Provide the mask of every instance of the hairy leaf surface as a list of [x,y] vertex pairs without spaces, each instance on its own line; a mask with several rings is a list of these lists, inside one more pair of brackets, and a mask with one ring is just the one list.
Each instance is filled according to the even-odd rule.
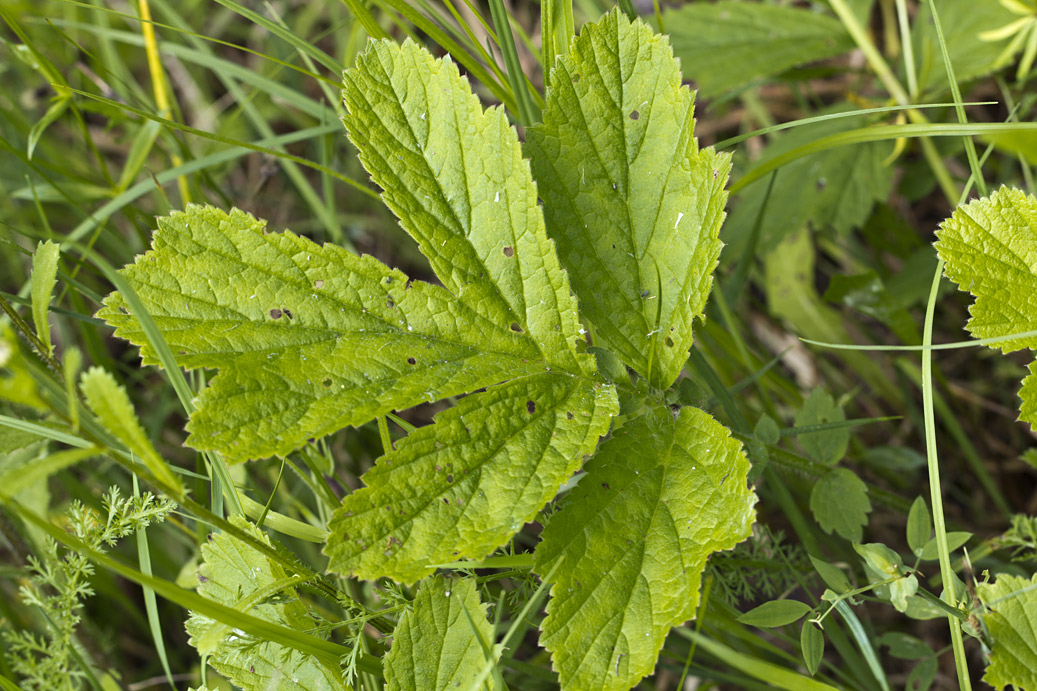
[[[275,688],[281,691],[346,691],[349,687],[343,682],[338,665],[329,666],[313,656],[272,642],[261,640],[193,612],[186,624],[191,643],[201,654],[209,656],[209,664],[245,691],[267,691]],[[313,630],[317,622],[299,598],[293,581],[282,567],[250,546],[225,533],[215,534],[201,549],[204,562],[198,572],[199,594],[221,604],[233,607],[253,616],[301,631]],[[264,534],[242,519],[234,518],[237,524],[265,542],[270,543]]]
[[541,642],[550,652],[564,689],[628,689],[653,670],[658,653],[670,628],[694,616],[698,602],[702,571],[711,552],[731,548],[750,535],[756,495],[745,485],[749,464],[738,442],[708,414],[693,408],[683,408],[675,419],[669,408],[660,408],[621,427],[586,466],[588,473],[559,512],[548,523],[535,556],[535,572],[545,575],[563,556],[542,627]]
[[[945,274],[977,299],[970,309],[971,318],[966,327],[977,338],[1005,336],[1020,332],[1037,330],[1037,198],[1016,189],[1003,187],[989,196],[958,207],[940,227],[936,249],[946,263]],[[1020,394],[1023,400],[1020,418],[1037,428],[1037,366],[1030,364],[1030,375],[1025,378]],[[1007,353],[1024,348],[1037,349],[1037,336],[1006,341],[992,346]]]
[[584,455],[593,452],[599,437],[607,431],[610,418],[617,410],[615,394],[611,385],[593,385],[587,380],[566,375],[547,373],[510,382],[465,398],[436,417],[435,424],[421,428],[402,440],[363,477],[367,487],[348,496],[333,517],[326,551],[331,558],[329,569],[369,579],[387,575],[407,584],[435,571],[430,565],[465,558],[482,558],[504,543],[526,522],[532,519],[579,466]]
[[[498,659],[500,650],[494,650],[494,632],[486,618],[486,607],[481,603],[473,578],[446,578],[438,576],[423,582],[416,595],[413,609],[403,614],[393,636],[392,648],[384,660],[388,691],[424,691],[428,689],[470,689],[486,663],[488,653]],[[500,689],[499,679],[483,685],[481,689]]]
[[785,6],[724,2],[687,4],[664,12],[663,18],[677,57],[681,59],[686,77],[696,83],[703,94],[713,97],[740,87],[754,80],[769,77],[801,64],[839,54],[853,47],[852,41],[840,22],[832,17],[809,10]]
[[[191,206],[159,221],[152,249],[123,270],[166,338],[180,365],[189,368],[209,367],[221,370],[198,398],[198,410],[189,421],[189,446],[222,451],[232,462],[290,452],[312,438],[365,422],[388,411],[471,391],[509,378],[543,372],[547,364],[530,334],[515,332],[507,321],[493,322],[441,287],[414,281],[368,256],[360,257],[334,245],[320,245],[290,232],[265,233],[265,223],[238,210],[226,212],[210,207]],[[138,322],[127,311],[121,294],[111,294],[98,314],[116,328],[117,335],[139,345],[146,341]],[[157,362],[148,345],[141,350],[145,363]]]
[[1003,573],[992,583],[977,585],[977,592],[982,602],[989,608],[983,618],[993,640],[989,664],[982,680],[999,690],[1011,684],[1020,689],[1037,689],[1037,622],[1034,615],[1037,611],[1037,575],[1030,579]]
[[595,343],[610,350],[660,388],[667,388],[678,376],[692,342],[692,321],[703,313],[721,246],[718,235],[727,196],[724,189],[730,167],[729,156],[699,148],[694,136],[693,93],[681,85],[681,75],[666,39],[639,21],[632,23],[618,9],[585,28],[552,70],[543,124],[527,129],[527,149],[544,204],[546,222],[580,302],[582,313],[595,327]]
[[528,162],[523,159],[517,135],[501,108],[484,109],[451,59],[436,60],[423,48],[408,40],[401,46],[386,40],[374,43],[358,58],[356,67],[345,72],[344,100],[349,112],[344,121],[362,162],[383,190],[383,200],[417,242],[443,284],[491,323],[515,324],[531,336],[543,360],[575,372],[593,373],[593,360],[577,355],[580,326],[569,284],[546,232]]

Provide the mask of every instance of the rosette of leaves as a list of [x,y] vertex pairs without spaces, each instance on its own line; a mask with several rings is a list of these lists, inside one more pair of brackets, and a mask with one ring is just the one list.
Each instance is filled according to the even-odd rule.
[[[651,672],[668,629],[694,616],[701,574],[710,553],[732,547],[750,535],[756,497],[747,486],[748,459],[728,431],[704,411],[666,407],[664,393],[676,382],[691,346],[693,320],[702,317],[719,253],[729,158],[696,145],[692,93],[684,86],[667,40],[616,11],[586,27],[551,72],[543,123],[529,129],[525,152],[501,108],[484,109],[454,64],[412,43],[373,42],[345,74],[346,127],[383,199],[428,259],[442,286],[415,281],[373,259],[286,232],[272,233],[247,213],[194,206],[160,220],[151,250],[123,271],[184,368],[218,368],[189,422],[188,446],[221,452],[231,462],[290,453],[317,437],[418,404],[464,394],[458,403],[400,441],[363,478],[366,486],[346,497],[332,519],[326,548],[331,571],[367,579],[386,577],[408,584],[433,574],[434,564],[489,555],[533,519],[586,460],[587,474],[551,519],[534,559],[534,571],[544,577],[559,563],[542,635],[565,689],[626,689]],[[602,372],[588,351],[585,325],[593,331],[595,343],[634,371],[647,402],[594,454],[631,382]],[[113,293],[99,313],[120,335],[141,347],[146,364],[157,360],[122,295]],[[408,634],[441,636],[436,628]]]

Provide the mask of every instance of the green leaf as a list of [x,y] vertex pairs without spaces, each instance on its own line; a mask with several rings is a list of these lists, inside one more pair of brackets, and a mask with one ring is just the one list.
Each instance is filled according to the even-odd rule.
[[[252,636],[244,630],[233,628],[192,611],[186,625],[191,644],[203,655],[207,655],[211,666],[245,691],[264,691],[273,688],[283,691],[347,691],[339,667],[325,664],[312,655]],[[199,594],[206,598],[267,621],[300,631],[311,631],[316,623],[294,586],[299,583],[298,577],[289,577],[282,566],[245,543],[225,533],[218,533],[202,546],[203,563],[198,572]],[[242,519],[235,517],[231,521],[266,543],[270,542],[263,533]]]
[[[836,148],[802,157],[778,169],[769,197],[766,192],[770,181],[766,177],[752,184],[737,195],[737,202],[724,228],[724,241],[728,246],[725,257],[738,256],[747,251],[754,228],[759,223],[757,251],[760,256],[773,250],[784,238],[807,225],[820,229],[831,227],[840,233],[846,233],[860,226],[867,220],[876,202],[886,200],[892,188],[894,167],[883,163],[892,151],[889,142],[874,142]],[[859,118],[838,118],[791,130],[783,134],[765,148],[755,165],[759,165],[818,139],[863,126]],[[826,110],[822,114],[833,114],[850,110],[852,106],[846,105]]]
[[396,449],[382,458],[363,478],[368,487],[348,495],[332,519],[326,552],[331,558],[329,569],[367,579],[386,576],[408,584],[433,572],[432,564],[483,558],[502,544],[547,503],[578,468],[585,454],[591,454],[617,408],[613,387],[570,376],[548,373],[520,379],[462,399],[456,406],[438,414],[433,425],[421,428],[397,443]]
[[[486,608],[480,601],[474,579],[464,578],[453,579],[437,576],[423,582],[416,595],[413,609],[403,614],[394,632],[392,648],[384,660],[388,691],[423,691],[427,689],[452,689],[456,687],[468,691],[487,661],[484,645],[493,647],[493,660],[499,659],[500,652],[493,644],[494,632],[486,617]],[[492,685],[482,685],[482,689],[501,689],[499,679]]]
[[3,324],[0,328],[0,399],[40,410],[46,409],[46,404],[40,397],[36,385],[21,347],[21,343],[11,327]]
[[583,339],[569,283],[546,232],[528,162],[523,159],[519,141],[502,108],[484,110],[451,59],[435,60],[425,49],[408,40],[401,46],[386,40],[373,43],[357,60],[357,67],[345,71],[345,126],[373,180],[385,190],[381,196],[425,254],[443,285],[489,323],[512,325],[526,334],[540,361],[585,375],[593,374],[593,359],[578,354]]
[[541,642],[550,652],[563,689],[628,689],[653,670],[658,653],[670,628],[693,617],[699,600],[699,587],[706,560],[712,552],[731,548],[750,535],[756,497],[746,484],[749,464],[738,442],[707,413],[684,407],[675,418],[669,409],[661,406],[621,427],[586,465],[587,475],[547,525],[535,554],[534,571],[546,575],[559,558],[563,558],[542,625]]
[[697,84],[703,95],[714,97],[752,82],[776,75],[798,65],[846,52],[854,45],[840,22],[833,18],[813,11],[783,6],[728,2],[687,4],[664,12],[663,20],[670,33],[675,55],[681,60],[686,76]]
[[845,593],[851,589],[851,585],[845,574],[841,569],[811,555],[809,555],[810,560],[815,569],[827,586],[837,593]]
[[810,508],[820,527],[828,534],[835,532],[844,538],[853,542],[859,542],[862,538],[862,528],[867,522],[867,517],[871,507],[866,484],[855,474],[846,468],[835,468],[816,482],[812,490],[810,500]]
[[[945,274],[961,288],[976,297],[967,328],[977,338],[1006,336],[1019,332],[1037,330],[1037,227],[1037,198],[1020,190],[1003,187],[989,196],[958,207],[940,227],[936,248],[941,259],[946,262]],[[1037,429],[1037,366],[1030,364],[1030,375],[1024,379],[1021,395],[1023,400],[1020,419]],[[1027,348],[1037,349],[1037,337],[1007,340],[992,346],[1006,352]]]
[[168,464],[157,452],[139,422],[131,402],[125,390],[112,375],[100,367],[93,367],[81,376],[81,388],[91,411],[95,414],[105,429],[120,441],[154,474],[156,478],[171,489],[173,498],[181,497],[183,493],[183,486]]
[[796,600],[781,599],[764,603],[737,617],[737,621],[747,625],[762,628],[774,628],[793,623],[811,611],[811,606]]
[[39,243],[33,257],[33,265],[31,277],[31,297],[33,317],[37,334],[49,354],[53,348],[51,341],[49,319],[49,306],[56,283],[56,279],[60,250],[60,246],[48,240]]
[[[846,452],[850,436],[849,428],[837,428],[816,432],[798,434],[798,441],[812,458],[826,465],[834,465],[842,459]],[[795,423],[797,427],[804,427],[845,421],[845,415],[842,409],[828,393],[819,387],[813,390],[796,416]]]
[[594,326],[595,343],[615,353],[657,388],[667,389],[679,375],[692,342],[692,322],[703,313],[721,245],[717,235],[723,218],[730,158],[709,148],[700,150],[694,136],[693,93],[681,85],[681,74],[667,41],[638,20],[632,23],[617,8],[595,23],[585,25],[569,51],[552,69],[543,124],[528,129],[526,148],[544,205],[547,225],[580,302],[583,316]]
[[993,583],[977,585],[977,594],[987,608],[983,618],[987,628],[993,640],[990,656],[990,663],[983,677],[984,681],[999,690],[1011,684],[1020,689],[1037,689],[1037,625],[1033,615],[1037,610],[1037,574],[1030,579],[1003,573]]
[[[159,220],[151,250],[122,271],[158,325],[182,367],[221,369],[197,400],[198,409],[189,422],[189,446],[223,452],[231,462],[292,452],[312,438],[366,422],[389,411],[475,390],[508,378],[543,372],[548,368],[530,334],[513,331],[508,322],[492,323],[467,304],[465,291],[458,299],[439,286],[414,281],[368,256],[358,257],[335,245],[320,245],[290,232],[265,233],[265,223],[237,210],[227,213],[211,207],[192,206]],[[98,314],[117,329],[115,334],[138,345],[147,342],[136,319],[127,313],[121,293],[111,294]],[[149,346],[141,348],[145,364],[157,362]]]
[[820,629],[812,621],[808,620],[803,622],[801,630],[800,641],[802,655],[808,671],[811,675],[816,674],[824,653],[824,637]]
[[781,431],[777,423],[770,416],[763,414],[759,419],[754,429],[754,436],[764,444],[775,445],[780,442],[781,435]]
[[[984,40],[981,34],[998,29],[1019,19],[1019,15],[1013,13],[1001,2],[975,2],[971,0],[942,0],[938,6],[940,21],[957,82],[964,83],[989,73],[1006,65],[1018,48],[1005,56],[1004,51],[1009,42],[1007,38],[996,40]],[[947,91],[949,87],[942,52],[928,3],[921,3],[918,15],[913,22],[912,38],[916,63],[918,67],[918,83],[921,90],[930,93]]]
[[906,532],[908,545],[915,555],[919,556],[930,539],[932,532],[932,525],[930,515],[924,498],[919,495],[913,503],[908,514]]
[[[962,531],[947,531],[948,552],[953,552],[964,545],[973,537],[973,533]],[[919,555],[922,560],[931,561],[936,561],[939,557],[937,542],[935,537],[926,542]]]

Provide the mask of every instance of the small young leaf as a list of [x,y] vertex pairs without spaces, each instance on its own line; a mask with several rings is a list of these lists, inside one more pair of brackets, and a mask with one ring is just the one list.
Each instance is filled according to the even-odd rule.
[[[340,665],[330,665],[312,655],[252,636],[245,631],[229,627],[192,611],[186,625],[190,641],[215,669],[245,691],[264,691],[275,688],[279,691],[347,691],[348,687],[342,679]],[[198,593],[220,604],[230,606],[253,616],[301,631],[310,631],[314,625],[314,619],[295,588],[297,577],[290,577],[283,567],[248,545],[226,533],[218,533],[202,546],[203,565],[198,570]],[[235,517],[231,521],[269,545],[265,535],[243,519]]]
[[797,600],[782,599],[767,602],[737,617],[737,621],[746,625],[761,628],[774,628],[793,623],[812,610],[810,606]]
[[842,570],[822,560],[810,555],[810,560],[815,569],[827,586],[837,593],[844,593],[850,590],[852,586],[845,574]]
[[812,621],[808,620],[803,622],[801,630],[800,642],[803,659],[809,673],[813,675],[817,672],[824,653],[824,637],[822,632]]
[[48,240],[38,244],[33,259],[33,265],[31,277],[31,297],[33,318],[37,333],[48,353],[53,349],[51,341],[49,318],[49,306],[56,283],[56,279],[60,250],[60,246]]
[[[940,227],[936,249],[946,263],[945,274],[961,288],[977,297],[967,327],[974,336],[981,338],[1007,336],[1013,333],[1037,330],[1037,246],[1032,239],[1037,236],[1037,198],[1020,190],[1003,187],[989,196],[958,207]],[[1037,429],[1037,363],[1031,363],[1029,375],[1023,381],[1020,419]],[[1037,336],[1005,341],[992,346],[1006,352],[1037,347]]]
[[984,681],[999,690],[1011,684],[1020,689],[1037,689],[1037,626],[1033,616],[1037,609],[1037,574],[1030,579],[1001,573],[993,583],[977,585],[977,594],[987,609],[982,617],[993,640],[989,664],[983,677]]
[[105,428],[109,432],[125,445],[160,481],[172,489],[172,495],[175,499],[183,494],[183,486],[166,461],[157,452],[139,422],[131,402],[124,388],[118,384],[114,377],[101,367],[93,367],[81,376],[81,389],[91,410]]
[[929,542],[932,531],[932,525],[929,512],[924,498],[920,496],[913,503],[908,514],[906,531],[908,544],[913,553],[917,556],[921,554],[925,546]]
[[750,535],[756,498],[745,482],[750,465],[737,441],[707,413],[684,407],[675,419],[668,407],[659,407],[621,427],[586,465],[587,474],[547,525],[535,554],[534,571],[546,575],[560,557],[565,559],[556,575],[541,635],[565,691],[586,689],[626,691],[653,670],[664,639],[672,627],[694,616],[704,564],[712,552],[731,548]]
[[[970,538],[974,535],[970,532],[960,531],[947,531],[948,552],[953,552],[967,543]],[[938,545],[935,537],[926,542],[920,553],[920,559],[928,561],[934,561],[939,558]]]
[[331,558],[328,569],[369,579],[386,576],[409,584],[435,571],[431,564],[482,558],[501,545],[548,502],[594,448],[617,410],[613,387],[570,376],[546,373],[509,382],[463,399],[456,406],[437,415],[434,424],[419,429],[397,443],[396,450],[384,456],[363,478],[368,487],[348,495],[330,523],[331,532],[325,551]]
[[759,419],[754,430],[754,436],[760,441],[765,444],[772,445],[779,443],[781,436],[779,425],[769,416],[764,413]]
[[[833,465],[839,462],[845,454],[850,436],[849,428],[839,428],[816,432],[798,434],[798,441],[812,458],[827,465]],[[845,421],[845,414],[832,397],[821,388],[814,388],[795,418],[796,427],[800,427]]]
[[871,507],[866,485],[851,471],[845,468],[834,468],[814,485],[810,499],[810,508],[820,527],[828,534],[835,532],[846,539],[858,543],[862,538],[862,528],[867,522],[867,517]]
[[[391,691],[423,691],[427,689],[469,689],[486,662],[485,643],[492,648],[494,659],[499,658],[500,650],[493,644],[494,632],[486,618],[486,608],[481,602],[473,579],[435,577],[424,582],[418,590],[412,610],[402,615],[393,635],[393,643],[384,665],[387,687]],[[498,677],[489,685],[482,685],[481,690],[502,688]]]
[[681,73],[666,39],[638,20],[632,23],[617,9],[583,28],[568,54],[559,58],[551,73],[543,124],[528,129],[526,148],[544,205],[547,226],[570,277],[584,315],[595,327],[595,342],[613,352],[658,388],[667,389],[679,375],[692,342],[692,322],[703,314],[721,247],[718,235],[724,212],[730,157],[708,148],[700,150],[694,136],[693,93],[681,84]]

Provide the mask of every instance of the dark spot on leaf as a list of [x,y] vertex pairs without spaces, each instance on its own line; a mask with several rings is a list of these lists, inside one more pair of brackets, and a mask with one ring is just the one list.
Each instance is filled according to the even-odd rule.
[[713,178],[714,180],[718,179],[719,175],[719,171],[715,169],[713,171]]
[[327,388],[331,387],[333,382],[330,378],[326,378],[322,381],[322,385],[326,388]]
[[452,474],[448,474],[446,477],[448,483],[452,483],[454,479],[453,475]]
[[667,336],[664,342],[667,347],[674,347],[674,342],[672,338]]
[[125,306],[120,306],[118,309],[119,312],[126,315],[130,314],[128,310]]
[[392,298],[387,298],[386,303],[386,307],[391,308],[395,308],[396,304]]
[[569,411],[567,411],[566,414],[567,419],[571,420],[575,417],[574,416],[573,412]]
[[444,496],[443,500],[445,504],[449,505],[449,499],[445,497]]
[[517,322],[513,322],[510,326],[510,328],[513,332],[520,333],[523,331],[521,327]]
[[534,401],[528,400],[526,403],[526,408],[528,413],[532,414],[536,412],[536,405]]
[[827,180],[824,178],[819,178],[817,181],[816,185],[818,190],[824,190],[827,185]]
[[393,279],[391,276],[387,276],[384,280],[385,283],[388,284],[392,283]]
[[572,82],[575,83],[580,81],[581,77],[582,76],[578,73],[572,75]]
[[289,309],[285,308],[284,310],[283,308],[284,315],[288,317],[289,319],[293,319],[295,317]]
[[411,357],[407,358],[407,363],[411,365],[415,365],[416,364],[416,360],[414,357]]
[[611,489],[610,485],[606,482],[602,482],[601,485],[605,490],[609,490]]
[[180,350],[179,352],[178,350],[178,355],[186,355],[187,353],[188,352],[184,350]]
[[503,254],[507,257],[513,257],[514,255],[514,251],[513,247],[509,246],[505,246],[503,249]]
[[280,319],[283,313],[280,309],[275,308],[270,310],[269,314],[272,319]]
[[198,574],[198,580],[200,583],[204,583],[208,582],[209,579],[205,576],[201,574]]
[[639,111],[635,110],[631,112],[629,116],[631,120],[638,120],[640,116]]
[[642,298],[646,298],[649,294],[649,290],[646,290],[642,292],[640,296]]

